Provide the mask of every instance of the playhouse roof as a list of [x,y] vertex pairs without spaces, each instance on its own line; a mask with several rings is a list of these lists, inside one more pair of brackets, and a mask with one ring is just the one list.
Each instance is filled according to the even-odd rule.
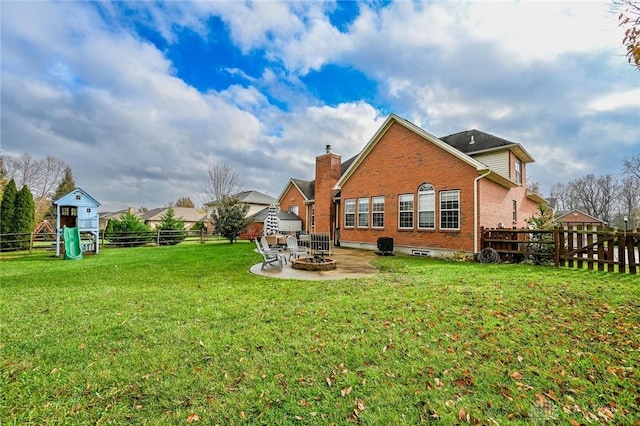
[[72,191],[61,197],[53,202],[56,205],[66,205],[88,207],[97,207],[101,204],[97,201],[90,195],[82,189],[77,187]]

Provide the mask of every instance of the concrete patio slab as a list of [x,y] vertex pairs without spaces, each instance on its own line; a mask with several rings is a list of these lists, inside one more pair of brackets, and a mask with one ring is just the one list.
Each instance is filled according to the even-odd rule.
[[250,272],[262,276],[283,279],[310,280],[333,280],[368,277],[372,276],[378,273],[378,269],[369,263],[378,256],[373,251],[347,248],[342,248],[338,247],[333,249],[330,258],[336,260],[337,265],[336,269],[328,271],[308,271],[293,269],[290,262],[284,263],[282,269],[276,264],[267,265],[264,270],[261,270],[262,262],[252,266]]

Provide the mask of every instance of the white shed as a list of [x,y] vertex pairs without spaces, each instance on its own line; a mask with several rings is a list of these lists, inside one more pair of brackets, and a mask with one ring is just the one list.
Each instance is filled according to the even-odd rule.
[[[60,256],[60,240],[64,229],[75,228],[75,232],[78,236],[78,247],[80,254],[86,252],[92,252],[96,254],[99,252],[99,221],[98,208],[101,204],[79,187],[69,193],[54,201],[56,208],[56,256]],[[91,234],[90,240],[84,241],[80,240],[80,234]],[[65,250],[70,249],[65,246]]]

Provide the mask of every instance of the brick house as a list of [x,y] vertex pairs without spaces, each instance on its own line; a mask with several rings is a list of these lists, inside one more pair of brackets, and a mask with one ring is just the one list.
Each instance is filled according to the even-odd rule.
[[359,154],[342,163],[340,155],[329,151],[316,158],[315,181],[290,179],[277,200],[281,209],[298,214],[302,221],[302,228],[310,232],[330,233],[334,242],[346,247],[377,249],[378,238],[389,237],[394,239],[394,250],[409,253],[416,252],[437,256],[457,251],[478,253],[480,227],[526,227],[526,219],[537,213],[539,204],[546,203],[545,199],[526,190],[526,165],[535,161],[521,145],[477,130],[472,130],[438,138],[397,115],[391,114]]

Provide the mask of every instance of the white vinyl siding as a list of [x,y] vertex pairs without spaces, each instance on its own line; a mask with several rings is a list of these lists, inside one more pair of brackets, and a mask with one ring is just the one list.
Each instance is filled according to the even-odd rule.
[[489,153],[474,155],[473,158],[479,161],[487,166],[497,173],[499,173],[505,177],[511,179],[510,172],[509,151],[505,150],[505,151]]
[[369,224],[369,198],[359,198],[358,201],[358,225],[357,223],[358,228],[368,228]]

